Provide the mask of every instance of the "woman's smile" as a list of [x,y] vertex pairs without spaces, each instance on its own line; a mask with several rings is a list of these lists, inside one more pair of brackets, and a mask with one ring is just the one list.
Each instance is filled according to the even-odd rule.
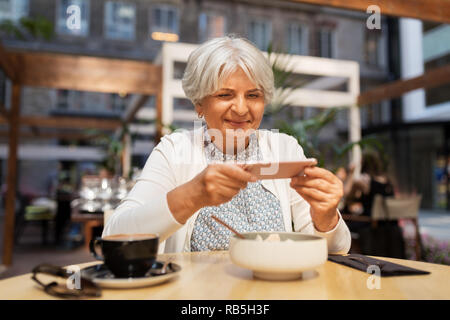
[[249,120],[230,120],[226,119],[225,118],[224,123],[233,128],[246,128],[252,122]]

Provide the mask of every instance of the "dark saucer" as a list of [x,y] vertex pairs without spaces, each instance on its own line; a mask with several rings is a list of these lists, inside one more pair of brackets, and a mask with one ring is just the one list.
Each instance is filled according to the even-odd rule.
[[160,270],[163,266],[164,262],[155,261],[151,268],[144,277],[122,277],[124,278],[115,277],[114,275],[107,267],[104,263],[98,264],[93,266],[87,267],[81,270],[83,276],[88,277],[92,279],[127,279],[125,280],[134,279],[139,279],[153,277],[158,277],[163,276],[180,271],[182,269],[178,264],[170,263],[167,265],[165,273],[159,274],[152,273],[152,270]]
[[142,277],[119,278],[114,276],[110,270],[102,263],[87,267],[81,270],[81,275],[91,280],[102,287],[109,288],[136,288],[158,284],[166,281],[178,275],[181,270],[180,266],[172,262],[167,265],[166,272],[161,274],[153,273],[151,272],[160,270],[163,266],[163,262],[155,261],[151,269],[147,272],[146,276]]

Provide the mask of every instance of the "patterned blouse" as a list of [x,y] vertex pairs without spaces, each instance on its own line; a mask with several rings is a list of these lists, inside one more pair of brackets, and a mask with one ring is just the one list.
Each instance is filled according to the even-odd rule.
[[[285,231],[281,210],[280,202],[273,194],[263,187],[260,181],[252,183],[248,183],[246,188],[242,190],[228,202],[217,206],[204,207],[200,211],[195,222],[191,238],[191,251],[228,250],[231,233],[229,230],[211,218],[211,215],[215,215],[227,223],[239,232],[266,231]],[[235,161],[239,162],[258,161],[262,160],[257,138],[255,134],[250,135],[248,147],[235,155],[222,153],[211,140],[208,134],[205,125],[204,130],[205,144],[205,155],[208,163],[223,161]]]

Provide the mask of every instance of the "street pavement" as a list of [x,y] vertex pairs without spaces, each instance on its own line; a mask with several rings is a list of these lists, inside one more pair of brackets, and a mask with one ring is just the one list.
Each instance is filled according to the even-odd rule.
[[419,230],[422,235],[427,235],[440,240],[446,240],[450,241],[450,211],[441,211],[421,210],[419,213]]

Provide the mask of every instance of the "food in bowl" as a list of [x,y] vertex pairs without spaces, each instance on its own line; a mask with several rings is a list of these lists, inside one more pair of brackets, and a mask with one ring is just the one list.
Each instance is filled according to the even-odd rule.
[[[262,238],[259,234],[256,236],[256,240],[258,241],[275,242],[280,242],[281,240],[280,236],[276,233],[275,234],[271,234],[265,239]],[[294,240],[289,239],[283,240],[287,242],[291,242]]]
[[241,239],[233,235],[230,239],[230,248],[229,252],[232,262],[240,267],[252,270],[254,277],[269,280],[290,280],[297,279],[301,277],[302,272],[315,269],[326,262],[328,254],[326,239],[322,237],[313,235],[309,235],[293,232],[251,232],[247,233],[242,233],[246,239]]

